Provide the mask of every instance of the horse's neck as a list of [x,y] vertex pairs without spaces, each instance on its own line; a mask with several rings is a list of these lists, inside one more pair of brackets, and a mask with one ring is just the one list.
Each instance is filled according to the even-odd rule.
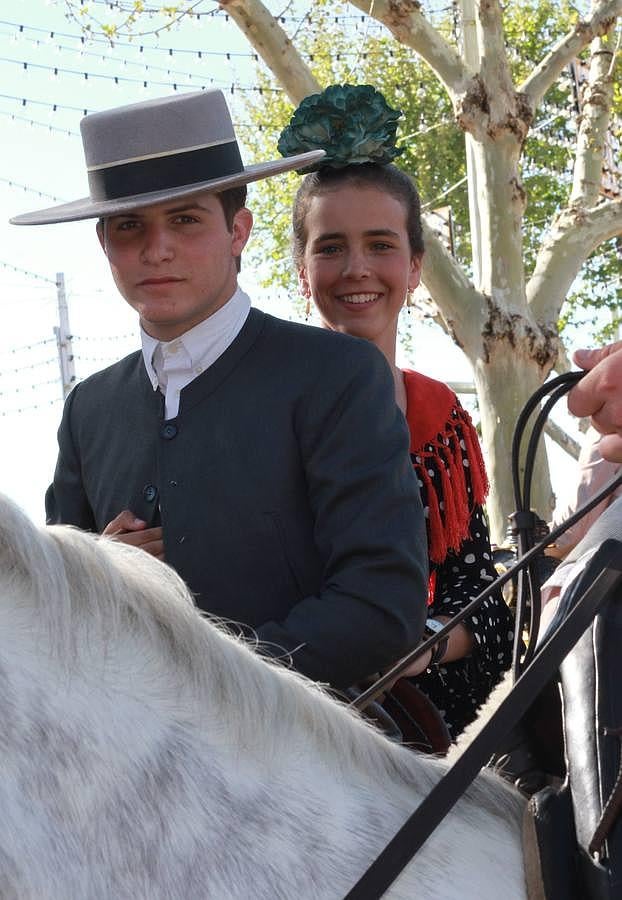
[[[0,832],[0,856],[30,860],[15,882],[19,897],[150,896],[258,897],[293,896],[328,899],[343,896],[415,807],[428,788],[436,762],[412,760],[413,786],[407,786],[404,776],[408,751],[392,746],[292,677],[288,697],[287,676],[273,671],[245,652],[214,640],[215,667],[225,667],[225,681],[250,668],[239,694],[249,692],[254,681],[273,714],[242,715],[221,690],[203,693],[173,666],[151,636],[128,632],[102,646],[93,631],[76,632],[73,658],[64,662],[46,648],[45,628],[23,607],[9,602],[0,609],[0,708],[5,724],[0,808],[10,810],[11,836],[6,846]],[[498,897],[498,886],[503,883],[514,900],[521,897],[522,866],[514,830],[484,808],[471,806],[447,819],[389,895],[397,900],[418,895],[438,900],[477,896],[479,900]]]
[[[264,730],[277,730],[263,750],[255,719],[242,739],[244,764],[262,777],[268,793],[266,800],[279,822],[287,821],[301,856],[311,844],[314,863],[307,877],[316,882],[320,868],[329,867],[330,897],[342,896],[383,848],[446,769],[446,764],[433,758],[419,756],[390,742],[328,698],[293,678],[284,678],[292,695],[290,705],[283,697],[279,714],[271,721],[264,720]],[[509,788],[484,777],[484,785],[473,799],[461,801],[453,814],[445,820],[386,896],[396,899],[424,896],[431,900],[496,899],[502,883],[513,900],[525,897],[519,822],[520,801],[509,797]],[[276,679],[283,680],[283,676],[262,665],[263,696],[270,696]],[[237,782],[240,757],[227,757],[231,782]],[[342,881],[332,871],[340,866]],[[296,713],[307,705],[304,716]],[[323,728],[329,716],[330,729]]]

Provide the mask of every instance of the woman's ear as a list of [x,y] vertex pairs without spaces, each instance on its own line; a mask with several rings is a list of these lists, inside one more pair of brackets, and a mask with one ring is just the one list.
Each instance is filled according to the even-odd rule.
[[311,299],[311,291],[309,283],[307,278],[305,266],[300,266],[298,269],[298,279],[299,289],[302,296],[307,299]]
[[417,288],[420,282],[422,266],[422,254],[412,255],[410,262],[410,266],[408,280],[408,291],[411,292]]

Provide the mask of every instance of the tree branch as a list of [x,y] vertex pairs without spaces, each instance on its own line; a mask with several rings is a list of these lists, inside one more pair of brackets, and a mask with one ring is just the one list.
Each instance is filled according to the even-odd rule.
[[446,329],[458,346],[464,349],[468,347],[471,354],[482,345],[482,326],[487,314],[486,302],[482,294],[477,290],[434,231],[424,219],[423,230],[425,253],[423,258],[422,281],[435,302],[444,321]]
[[444,85],[454,106],[458,96],[464,93],[467,85],[473,75],[464,64],[460,56],[456,51],[427,20],[421,10],[420,4],[412,0],[350,0],[351,4],[387,27],[398,41],[416,51],[430,66]]
[[562,211],[556,219],[538,255],[533,273],[527,286],[527,299],[535,319],[542,322],[556,321],[568,291],[590,253],[603,242],[622,233],[622,198],[602,203],[590,209],[572,208]]
[[595,37],[604,35],[612,28],[616,20],[622,13],[622,0],[597,0],[593,5],[592,15],[586,21],[579,21],[567,35],[560,39],[518,89],[529,97],[534,109],[538,107],[544,95],[556,80],[563,68],[571,62]]
[[544,428],[545,433],[553,440],[573,458],[578,461],[580,450],[580,444],[566,432],[556,423],[549,417],[546,422]]
[[572,206],[591,207],[597,203],[602,182],[602,167],[613,99],[613,83],[611,75],[611,65],[613,58],[613,51],[609,49],[607,39],[597,39],[593,43],[588,79],[583,92],[577,142],[577,149],[573,174],[573,184],[568,205]]
[[478,12],[478,42],[481,58],[481,75],[485,85],[490,106],[490,119],[494,122],[507,118],[508,98],[513,97],[515,92],[507,57],[501,5],[497,0],[487,0],[487,2],[479,2],[477,6]]
[[321,91],[322,87],[317,81],[283,29],[275,18],[260,0],[220,0],[219,6],[228,13],[277,79],[285,89],[292,104],[296,106],[307,96]]
[[599,204],[604,150],[613,99],[613,86],[611,74],[613,51],[609,49],[607,38],[597,38],[593,43],[588,78],[583,93],[573,176],[573,184],[567,208],[557,216],[537,258],[533,274],[527,289],[527,299],[535,316],[541,321],[556,320],[570,286],[590,253],[602,242],[622,232],[622,199]]

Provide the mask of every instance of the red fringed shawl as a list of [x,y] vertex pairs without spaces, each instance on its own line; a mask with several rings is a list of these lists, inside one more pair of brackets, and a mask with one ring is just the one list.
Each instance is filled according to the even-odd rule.
[[[470,519],[474,506],[483,504],[488,490],[488,483],[478,437],[468,412],[462,407],[453,391],[445,384],[410,370],[403,370],[407,397],[406,417],[411,437],[410,449],[415,470],[426,490],[428,509],[428,547],[430,562],[439,564],[444,561],[449,551],[457,551],[469,533]],[[431,479],[427,462],[435,461],[434,469],[439,473],[435,484]],[[471,493],[469,498],[465,476],[465,459],[468,463]]]

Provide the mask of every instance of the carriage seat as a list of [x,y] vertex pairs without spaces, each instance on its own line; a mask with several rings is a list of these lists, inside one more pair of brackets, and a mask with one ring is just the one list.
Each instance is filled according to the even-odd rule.
[[[622,680],[622,588],[600,610],[586,631],[564,661],[560,669],[565,750],[567,773],[564,785],[557,791],[549,787],[537,793],[530,801],[525,833],[526,860],[531,860],[526,870],[532,875],[529,896],[541,900],[618,900],[622,895],[622,818],[613,814],[606,839],[596,853],[593,843],[601,818],[620,776],[622,721],[622,692],[619,687]],[[593,581],[599,569],[596,553],[585,570],[562,596],[558,615],[563,616]],[[540,884],[533,874],[539,864],[541,875]],[[615,541],[619,546],[622,560],[622,543]],[[555,628],[557,616],[550,625]]]

